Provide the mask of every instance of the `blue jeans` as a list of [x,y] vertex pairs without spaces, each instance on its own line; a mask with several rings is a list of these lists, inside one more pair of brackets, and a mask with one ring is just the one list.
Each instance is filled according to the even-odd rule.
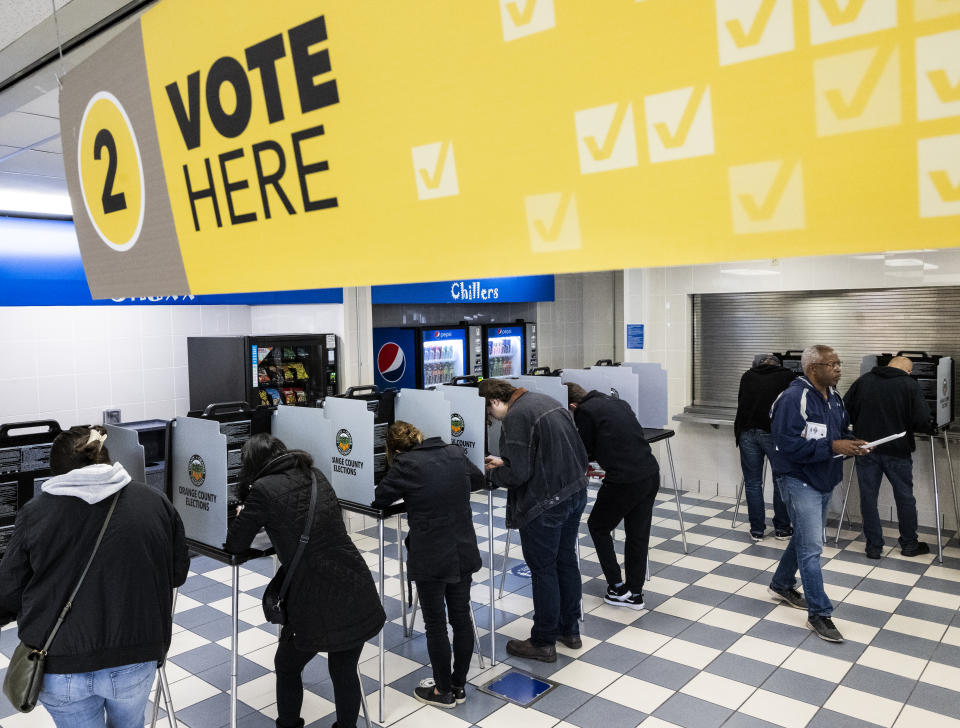
[[65,674],[47,673],[38,699],[50,714],[58,728],[143,728],[145,721],[145,707],[157,668],[157,661],[146,662],[102,669],[94,672]]
[[884,543],[877,503],[882,476],[886,475],[891,484],[896,505],[900,535],[899,540],[901,548],[911,548],[917,545],[917,529],[918,519],[912,479],[912,456],[901,457],[872,453],[855,459],[860,495],[860,504],[864,533],[868,550],[881,549]]
[[789,476],[781,476],[779,483],[782,498],[794,527],[794,532],[771,581],[771,587],[778,590],[793,589],[796,585],[796,574],[798,567],[809,614],[829,617],[832,613],[832,604],[824,591],[820,561],[823,543],[822,538],[831,492],[820,492],[799,479]]
[[[765,455],[772,465],[772,455],[775,450],[774,436],[769,432],[754,428],[741,433],[739,440],[740,459],[744,482],[744,487],[751,533],[761,535],[765,530],[765,510],[763,494],[763,463]],[[773,525],[776,530],[787,530],[790,526],[790,520],[777,485],[780,476],[773,474],[773,498],[774,512]]]
[[534,611],[531,641],[538,646],[554,644],[559,636],[578,635],[582,585],[576,550],[580,521],[587,499],[587,493],[585,488],[519,528],[523,556],[531,572]]

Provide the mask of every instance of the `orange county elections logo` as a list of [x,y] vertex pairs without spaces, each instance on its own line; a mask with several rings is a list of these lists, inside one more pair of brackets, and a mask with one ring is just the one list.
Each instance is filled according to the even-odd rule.
[[200,487],[204,483],[206,474],[206,467],[203,458],[197,454],[193,454],[188,461],[188,473],[191,483],[196,487]]
[[451,432],[454,437],[459,437],[465,432],[465,422],[463,417],[458,413],[453,413],[451,416]]
[[336,444],[339,454],[344,456],[349,455],[352,450],[353,440],[350,432],[346,429],[340,429],[336,434]]

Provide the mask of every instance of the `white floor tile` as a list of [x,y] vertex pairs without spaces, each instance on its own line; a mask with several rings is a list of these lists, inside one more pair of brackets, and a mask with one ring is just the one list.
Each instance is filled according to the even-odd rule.
[[688,586],[686,583],[673,580],[667,579],[655,575],[649,580],[644,583],[644,593],[650,592],[667,596],[672,596]]
[[757,556],[743,554],[741,553],[728,561],[727,563],[764,571],[777,564],[778,560]]
[[819,710],[817,706],[761,689],[757,689],[740,708],[740,712],[785,728],[804,728]]
[[683,728],[674,723],[670,722],[651,716],[647,717],[637,728]]
[[175,656],[209,643],[207,639],[190,631],[186,630],[173,635],[170,647],[167,654],[168,657],[175,657]]
[[711,589],[729,594],[735,593],[745,586],[748,582],[743,580],[712,574],[708,574],[693,583],[698,586]]
[[676,692],[673,690],[626,675],[624,675],[615,681],[601,692],[598,696],[616,703],[648,714],[654,712],[658,707]]
[[455,716],[454,711],[424,705],[423,707],[393,724],[395,728],[470,728],[471,723]]
[[913,586],[920,579],[920,575],[908,572],[905,572],[892,569],[887,569],[880,567],[875,567],[866,577],[870,579],[875,579],[908,586]]
[[942,639],[945,644],[949,644],[955,646],[960,646],[960,627],[954,626],[950,626],[947,630]]
[[[390,652],[386,652],[384,657],[386,681],[388,685],[398,679],[418,669],[424,665],[403,656]],[[379,655],[360,664],[360,672],[368,677],[379,680]]]
[[927,620],[919,619],[893,613],[882,628],[934,641],[939,641],[946,631],[947,625]]
[[787,658],[780,667],[810,676],[836,683],[840,683],[853,664],[849,661],[821,655],[802,649],[795,649]]
[[735,711],[756,690],[753,686],[707,672],[701,672],[681,688],[681,692],[712,703],[717,704]]
[[835,618],[833,620],[836,627],[841,633],[845,640],[865,644],[869,644],[880,630],[878,628],[851,621]]
[[513,704],[507,704],[476,723],[481,728],[530,728],[551,728],[559,721],[554,717],[538,711],[533,708],[522,708]]
[[960,595],[915,587],[906,595],[906,600],[913,601],[933,606],[954,610],[960,609]]
[[[255,607],[262,608],[262,600],[256,598],[246,593],[240,593],[238,596],[238,603],[239,611],[244,611]],[[211,602],[207,605],[227,615],[232,614],[232,597],[226,597],[226,598]],[[178,612],[179,610],[179,597],[178,599]]]
[[693,621],[697,621],[713,608],[709,605],[703,604],[699,602],[694,602],[676,597],[672,597],[656,607],[654,611]]
[[794,648],[770,641],[745,635],[728,648],[727,652],[763,662],[772,665],[779,665],[785,661]]
[[824,705],[825,708],[888,728],[892,726],[903,706],[901,702],[878,696],[843,686],[838,686]]
[[305,689],[303,703],[301,710],[301,716],[306,724],[308,725],[324,717],[329,715],[335,711],[334,703],[312,692],[308,689]]
[[[259,627],[256,627],[239,632],[238,637],[239,646],[238,650],[239,654],[244,655],[267,646],[275,645],[278,641],[278,637],[276,633]],[[231,649],[231,642],[232,638],[229,636],[217,641],[217,644],[227,649]]]
[[868,646],[858,659],[856,663],[869,667],[898,675],[914,680],[919,678],[927,664],[927,660],[910,656],[873,646]]
[[191,676],[170,684],[170,690],[175,711],[181,710],[222,692],[216,687],[195,676]]
[[960,690],[960,668],[932,661],[928,663],[920,677],[920,681],[941,687],[949,690],[956,691]]
[[631,608],[611,605],[606,603],[603,603],[588,612],[589,614],[610,621],[617,622],[623,624],[630,624],[648,612],[646,609],[636,610]]
[[607,639],[606,642],[642,653],[652,654],[672,639],[665,635],[635,627],[629,626]]
[[832,559],[822,565],[822,571],[827,571],[846,574],[855,576],[864,577],[871,572],[874,568],[871,564],[836,559]]
[[709,559],[702,558],[694,556],[686,556],[675,563],[675,565],[682,568],[691,569],[708,573],[721,565],[721,562]]
[[745,633],[757,623],[761,619],[747,614],[732,611],[724,609],[718,607],[713,609],[701,618],[699,621],[704,624],[740,633]]
[[860,589],[855,589],[846,596],[845,602],[855,605],[890,613],[896,610],[902,600],[899,598],[875,593]]
[[719,655],[721,651],[677,638],[673,638],[653,654],[659,657],[700,669],[705,667]]
[[905,705],[893,728],[960,728],[960,720],[955,719],[944,715],[909,705]]
[[552,674],[549,679],[592,694],[598,693],[622,676],[614,671],[582,661],[574,661],[565,667]]
[[[276,688],[276,676],[272,672],[238,686],[237,695],[240,701],[253,708],[259,710],[277,701]],[[175,709],[180,706],[174,705]]]
[[384,726],[390,726],[425,706],[410,695],[398,691],[387,686],[384,695],[384,712],[383,721],[379,721],[379,690],[375,691],[367,696],[367,702],[370,713],[371,722]]

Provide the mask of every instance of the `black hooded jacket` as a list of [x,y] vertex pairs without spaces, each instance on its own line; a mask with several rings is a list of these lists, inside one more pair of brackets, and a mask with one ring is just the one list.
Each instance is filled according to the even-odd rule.
[[787,388],[795,377],[793,372],[781,366],[765,364],[747,370],[741,377],[738,394],[738,403],[734,426],[735,439],[737,444],[742,433],[752,429],[758,429],[771,432],[770,409],[777,396]]
[[461,447],[444,443],[440,437],[426,439],[414,449],[397,455],[389,471],[375,489],[374,507],[385,507],[400,499],[404,500],[409,527],[408,545],[408,575],[411,580],[427,580],[455,583],[480,569],[482,565],[472,518],[470,492],[484,488],[485,482],[482,472],[468,460]]
[[592,389],[578,404],[574,412],[575,422],[588,455],[597,461],[606,473],[604,480],[604,485],[632,484],[659,474],[659,465],[643,435],[643,429],[628,403]]
[[[81,673],[136,663],[163,660],[171,641],[173,589],[186,581],[189,561],[183,526],[175,509],[163,495],[141,483],[131,482],[121,488],[117,506],[69,614],[54,639],[46,661],[47,673]],[[17,618],[20,640],[32,647],[41,648],[92,552],[114,496],[90,504],[78,497],[42,493],[25,504],[18,514],[14,532],[0,566],[0,625]]]
[[[346,531],[336,497],[330,484],[320,471],[312,469],[318,484],[318,497],[309,541],[293,576],[286,602],[288,619],[283,632],[292,635],[294,644],[298,649],[331,652],[352,648],[379,633],[386,619],[370,570]],[[265,528],[281,562],[288,565],[292,560],[304,528],[311,495],[311,471],[300,452],[291,451],[268,464],[253,484],[242,511],[229,528],[225,550],[231,553],[242,553],[247,550],[260,528]]]
[[915,449],[914,432],[928,432],[931,414],[917,382],[903,370],[888,366],[877,366],[854,382],[844,397],[844,404],[850,416],[856,436],[869,442],[906,430],[907,436],[876,447],[874,453],[907,458]]

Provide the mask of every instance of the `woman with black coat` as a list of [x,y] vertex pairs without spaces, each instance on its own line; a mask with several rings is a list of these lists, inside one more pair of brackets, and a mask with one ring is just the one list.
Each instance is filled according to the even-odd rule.
[[355,728],[362,697],[357,665],[364,642],[379,633],[386,619],[371,573],[346,531],[334,491],[322,473],[312,467],[313,459],[307,452],[286,449],[282,441],[268,434],[256,434],[245,443],[242,454],[240,506],[237,517],[229,527],[225,549],[233,554],[246,551],[261,527],[265,528],[282,564],[290,564],[306,525],[314,475],[319,490],[308,543],[293,575],[286,599],[287,622],[282,628],[276,656],[278,728],[302,728],[303,668],[318,652],[327,652],[328,667],[334,690],[338,728]]
[[[472,517],[470,492],[484,488],[484,475],[466,457],[461,447],[444,443],[438,436],[424,440],[420,431],[409,423],[398,421],[389,428],[386,441],[391,467],[375,490],[374,506],[383,508],[400,499],[405,502],[408,525],[408,578],[417,585],[434,677],[433,684],[422,684],[414,690],[414,697],[421,702],[450,709],[465,700],[465,684],[474,644],[470,599],[472,574],[480,569],[481,563]],[[453,631],[453,669],[451,673],[451,648],[446,631],[445,604]]]

